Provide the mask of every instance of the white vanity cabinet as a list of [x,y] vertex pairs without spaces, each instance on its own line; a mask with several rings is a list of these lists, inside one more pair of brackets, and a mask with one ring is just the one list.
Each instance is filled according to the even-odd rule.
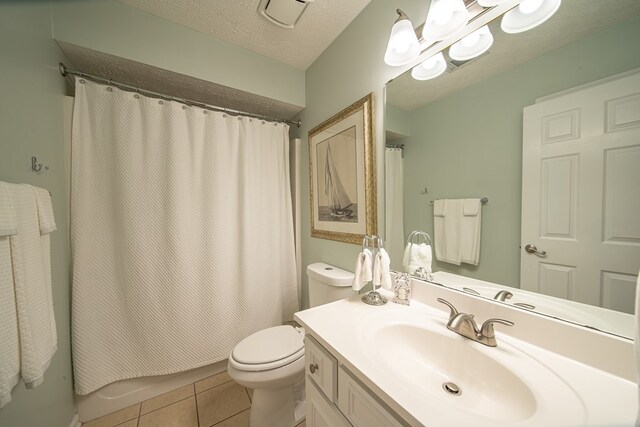
[[307,427],[341,427],[345,426],[366,427],[393,427],[407,425],[402,423],[374,397],[372,393],[356,380],[343,366],[339,366],[338,360],[328,351],[308,334],[305,338],[306,402],[307,407],[306,422]]

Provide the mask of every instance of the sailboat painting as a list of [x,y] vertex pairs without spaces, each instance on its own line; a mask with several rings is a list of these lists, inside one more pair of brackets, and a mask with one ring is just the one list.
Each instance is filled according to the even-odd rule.
[[357,189],[356,138],[356,128],[353,126],[317,144],[316,146],[319,169],[318,186],[318,211],[319,221],[358,222]]
[[309,152],[310,207],[311,237],[326,239],[361,245],[365,234],[376,234],[377,228],[376,215],[377,205],[376,201],[375,146],[373,139],[372,118],[373,95],[369,94],[314,128],[308,134]]

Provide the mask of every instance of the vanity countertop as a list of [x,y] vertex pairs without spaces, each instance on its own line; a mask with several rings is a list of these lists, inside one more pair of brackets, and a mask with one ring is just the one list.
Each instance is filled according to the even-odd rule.
[[[497,348],[488,347],[464,338],[446,329],[448,309],[412,301],[410,307],[390,303],[377,307],[361,303],[359,295],[353,297],[296,313],[295,319],[344,366],[387,405],[411,425],[427,425],[431,427],[464,425],[485,426],[576,426],[634,426],[638,405],[637,383],[530,343],[517,334],[509,335],[509,329],[496,325]],[[432,351],[441,354],[436,359],[437,368],[427,367],[429,378],[437,377],[433,384],[416,380],[421,374],[420,355]],[[439,379],[447,380],[452,369],[459,378],[450,378],[460,383],[463,393],[459,396],[447,395],[440,386]],[[466,364],[474,365],[477,371],[481,359],[489,360],[487,371],[499,366],[497,378],[474,375]],[[404,325],[421,327],[428,324],[425,335],[401,335],[407,330]],[[504,400],[502,406],[482,391],[487,384],[498,400]],[[532,315],[517,310],[511,315],[517,329],[519,317]],[[395,364],[376,356],[386,352],[399,361]],[[469,356],[466,360],[458,354],[448,353],[441,347],[450,347]],[[403,339],[415,341],[405,351]],[[416,348],[416,336],[426,337]],[[384,336],[375,332],[386,328]],[[488,304],[478,299],[477,304]],[[486,319],[477,317],[479,323]]]

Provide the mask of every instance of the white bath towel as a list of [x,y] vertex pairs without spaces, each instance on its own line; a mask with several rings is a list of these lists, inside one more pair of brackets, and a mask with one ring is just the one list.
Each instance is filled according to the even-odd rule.
[[373,279],[372,262],[372,255],[370,250],[365,248],[357,257],[354,276],[352,284],[352,289],[358,291],[364,287],[366,283],[367,283]]
[[[463,199],[447,199],[445,200],[436,200],[434,203],[434,240],[436,251],[436,258],[440,261],[451,263],[456,265],[460,265],[462,260],[462,235]],[[437,202],[444,202],[444,207],[440,204]],[[436,215],[442,212],[444,216]]]
[[56,230],[57,228],[54,217],[50,194],[47,190],[38,187],[30,186],[35,193],[39,223],[41,235],[47,234]]
[[462,247],[461,262],[478,266],[480,254],[481,226],[481,202],[479,198],[472,199],[464,199],[463,204],[462,228],[461,231]]
[[386,289],[391,289],[392,285],[390,271],[390,258],[388,254],[384,248],[380,248],[378,252],[375,257],[373,269],[373,282],[375,289],[381,285]]
[[10,237],[12,266],[13,273],[21,357],[21,374],[27,388],[33,388],[41,383],[45,372],[57,347],[56,330],[52,304],[51,283],[49,234],[41,235],[35,191],[29,185],[10,185],[10,194],[16,212],[18,233]]
[[15,213],[9,193],[9,184],[0,181],[0,409],[11,401],[11,391],[18,382],[20,377],[20,359],[19,340],[14,288],[14,281],[11,263],[10,236],[17,232],[17,222]]

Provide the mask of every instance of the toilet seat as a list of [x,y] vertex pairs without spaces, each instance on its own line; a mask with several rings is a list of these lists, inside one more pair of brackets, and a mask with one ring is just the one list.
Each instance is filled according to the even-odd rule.
[[304,332],[301,328],[297,329],[289,325],[283,325],[269,328],[259,331],[241,341],[232,351],[229,357],[229,362],[234,368],[244,371],[263,371],[275,369],[285,366],[299,359],[304,356]]

